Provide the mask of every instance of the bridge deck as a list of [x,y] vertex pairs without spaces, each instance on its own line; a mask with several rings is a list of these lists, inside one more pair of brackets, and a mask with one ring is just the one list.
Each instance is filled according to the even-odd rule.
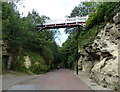
[[59,28],[64,28],[71,27],[84,26],[86,21],[88,18],[88,16],[84,17],[81,17],[69,18],[57,20],[50,20],[46,21],[46,23],[42,25],[38,24],[37,26],[38,30],[50,29]]
[[61,28],[73,27],[80,26],[84,26],[85,24],[85,22],[75,22],[73,23],[64,23],[56,24],[42,25],[37,25],[38,30],[39,29],[40,29],[44,30],[42,29],[48,29]]

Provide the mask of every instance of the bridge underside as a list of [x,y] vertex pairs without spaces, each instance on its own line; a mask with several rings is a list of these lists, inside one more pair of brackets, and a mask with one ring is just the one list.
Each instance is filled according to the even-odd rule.
[[66,23],[56,24],[42,25],[37,25],[38,30],[41,31],[46,29],[50,29],[61,28],[66,28],[73,27],[82,26],[86,23],[84,22],[76,22],[74,23]]

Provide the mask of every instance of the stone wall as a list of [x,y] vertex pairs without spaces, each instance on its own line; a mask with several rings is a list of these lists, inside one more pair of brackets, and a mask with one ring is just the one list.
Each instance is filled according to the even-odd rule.
[[81,56],[78,61],[79,69],[86,72],[90,72],[91,74],[90,78],[97,82],[97,83],[110,86],[115,86],[119,84],[118,80],[120,77],[118,74],[118,41],[120,38],[120,13],[117,13],[117,14],[113,19],[114,22],[113,23],[109,23],[103,28],[100,31],[97,35],[92,43],[86,46],[82,49],[79,49]]
[[11,61],[11,57],[10,52],[9,54],[7,50],[8,48],[8,44],[7,43],[9,42],[5,40],[1,40],[2,52],[2,63],[4,66],[5,71],[7,71],[10,67]]

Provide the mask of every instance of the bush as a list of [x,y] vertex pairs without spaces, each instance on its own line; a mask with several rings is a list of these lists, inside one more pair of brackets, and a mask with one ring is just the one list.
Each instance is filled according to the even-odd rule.
[[[17,68],[17,71],[26,73],[30,74],[29,73],[39,74],[47,72],[47,71],[49,68],[49,66],[45,63],[47,62],[43,59],[44,58],[40,56],[37,52],[33,52],[27,51],[23,50],[25,51],[22,51],[22,53],[17,64],[20,66]],[[24,63],[25,61],[24,56],[28,56],[30,58],[31,62],[31,66],[29,68],[25,67]]]
[[79,38],[78,39],[78,44],[79,48],[82,48],[86,45],[92,42],[94,39],[98,31],[99,27],[97,24],[96,26],[95,26],[89,30],[83,30],[80,34]]

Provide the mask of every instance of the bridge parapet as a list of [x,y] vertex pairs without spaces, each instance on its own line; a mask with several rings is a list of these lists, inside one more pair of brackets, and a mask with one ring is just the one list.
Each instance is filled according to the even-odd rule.
[[80,17],[68,18],[56,20],[47,20],[45,24],[42,25],[38,24],[35,26],[39,29],[38,30],[42,31],[41,30],[47,29],[60,28],[74,27],[80,26],[84,26],[86,21],[88,18],[88,16],[84,16],[86,17]]
[[68,18],[56,20],[47,20],[45,24],[44,25],[54,24],[67,23],[82,22],[86,22],[86,21],[88,18],[88,16],[84,16],[86,17],[80,17]]

